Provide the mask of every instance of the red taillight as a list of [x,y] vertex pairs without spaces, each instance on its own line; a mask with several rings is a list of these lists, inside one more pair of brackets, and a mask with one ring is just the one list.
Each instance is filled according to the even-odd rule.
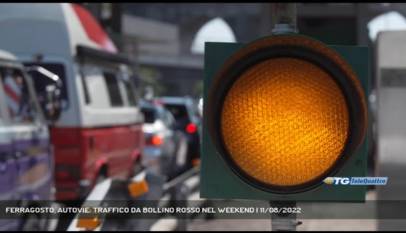
[[151,145],[158,146],[159,146],[163,144],[163,140],[160,136],[156,135],[155,135],[151,137],[149,141]]
[[187,133],[192,134],[196,132],[197,130],[197,126],[193,123],[189,123],[186,127],[186,131]]

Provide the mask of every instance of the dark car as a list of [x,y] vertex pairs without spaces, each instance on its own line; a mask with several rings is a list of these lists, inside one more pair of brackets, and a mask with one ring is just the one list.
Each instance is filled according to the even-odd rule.
[[172,114],[161,105],[155,102],[145,101],[141,101],[140,104],[141,110],[144,115],[144,123],[143,128],[146,145],[145,144],[143,155],[143,163],[150,173],[152,172],[167,179],[171,179],[181,173],[186,168],[187,162],[187,142],[186,137],[182,131],[176,129],[176,122]]
[[200,121],[197,110],[197,105],[192,98],[188,97],[162,97],[157,100],[164,105],[166,109],[170,111],[175,118],[176,122],[176,128],[183,131],[187,136],[188,145],[187,168],[190,168],[198,164],[199,164],[200,158]]

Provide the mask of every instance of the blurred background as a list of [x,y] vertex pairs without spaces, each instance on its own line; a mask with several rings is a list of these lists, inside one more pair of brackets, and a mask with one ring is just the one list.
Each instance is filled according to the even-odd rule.
[[[271,33],[271,4],[261,3],[242,3],[238,4],[228,3],[174,3],[170,4],[158,3],[145,3],[141,4],[123,3],[119,4],[105,3],[84,3],[83,5],[93,13],[107,31],[121,51],[136,58],[140,65],[140,73],[145,85],[152,85],[157,95],[190,95],[194,97],[200,97],[202,92],[204,42],[208,41],[239,42],[248,42]],[[300,33],[317,38],[329,44],[360,45],[372,47],[377,34],[379,30],[400,29],[405,26],[405,20],[402,14],[406,9],[405,4],[389,3],[297,3],[297,26]],[[380,18],[379,22],[374,21]]]

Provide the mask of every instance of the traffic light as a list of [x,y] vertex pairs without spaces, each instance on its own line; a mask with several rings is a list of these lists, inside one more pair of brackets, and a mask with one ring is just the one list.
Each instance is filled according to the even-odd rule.
[[231,43],[206,43],[205,54],[204,109],[201,179],[201,197],[210,198],[223,198],[310,201],[364,201],[366,186],[332,185],[330,177],[366,177],[368,112],[366,97],[368,88],[368,51],[366,47],[346,46],[328,46],[314,39],[296,34],[266,36],[249,44]]

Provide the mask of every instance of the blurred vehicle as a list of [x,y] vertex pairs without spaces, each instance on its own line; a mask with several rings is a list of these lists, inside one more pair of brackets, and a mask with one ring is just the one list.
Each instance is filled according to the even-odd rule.
[[[38,200],[52,200],[53,176],[53,156],[46,122],[42,113],[34,92],[32,81],[27,75],[22,64],[17,62],[15,57],[7,52],[0,50],[0,154],[0,201],[6,201],[12,207],[28,207],[45,205]],[[19,219],[0,219],[0,230],[43,230],[47,229],[49,217],[45,214],[23,214]]]
[[203,116],[203,98],[199,98],[198,105],[198,112],[201,119]]
[[143,129],[146,142],[143,155],[143,163],[148,170],[169,180],[177,176],[186,167],[187,145],[186,137],[182,131],[175,129],[175,120],[170,112],[161,105],[153,101],[143,101],[140,106],[144,116],[144,124]]
[[[127,58],[119,54],[114,44],[93,16],[84,8],[78,4],[62,3],[29,3],[25,4],[11,3],[0,6],[0,28],[4,33],[0,38],[0,47],[12,52],[27,65],[32,66],[39,65],[57,74],[61,80],[61,86],[60,93],[56,95],[60,100],[60,114],[54,114],[50,127],[51,137],[55,150],[55,173],[56,199],[61,201],[66,200],[79,200],[84,198],[95,184],[107,177],[126,179],[139,167],[144,142],[142,128],[143,119],[142,114],[137,106],[134,84],[130,78],[133,75],[131,69],[133,62]],[[33,74],[36,89],[40,99],[44,99],[48,84]]]
[[187,136],[188,146],[188,150],[186,170],[200,163],[200,118],[198,117],[197,108],[192,98],[188,97],[162,97],[156,100],[164,105],[166,109],[170,111],[174,117],[176,121],[175,128],[183,131]]

